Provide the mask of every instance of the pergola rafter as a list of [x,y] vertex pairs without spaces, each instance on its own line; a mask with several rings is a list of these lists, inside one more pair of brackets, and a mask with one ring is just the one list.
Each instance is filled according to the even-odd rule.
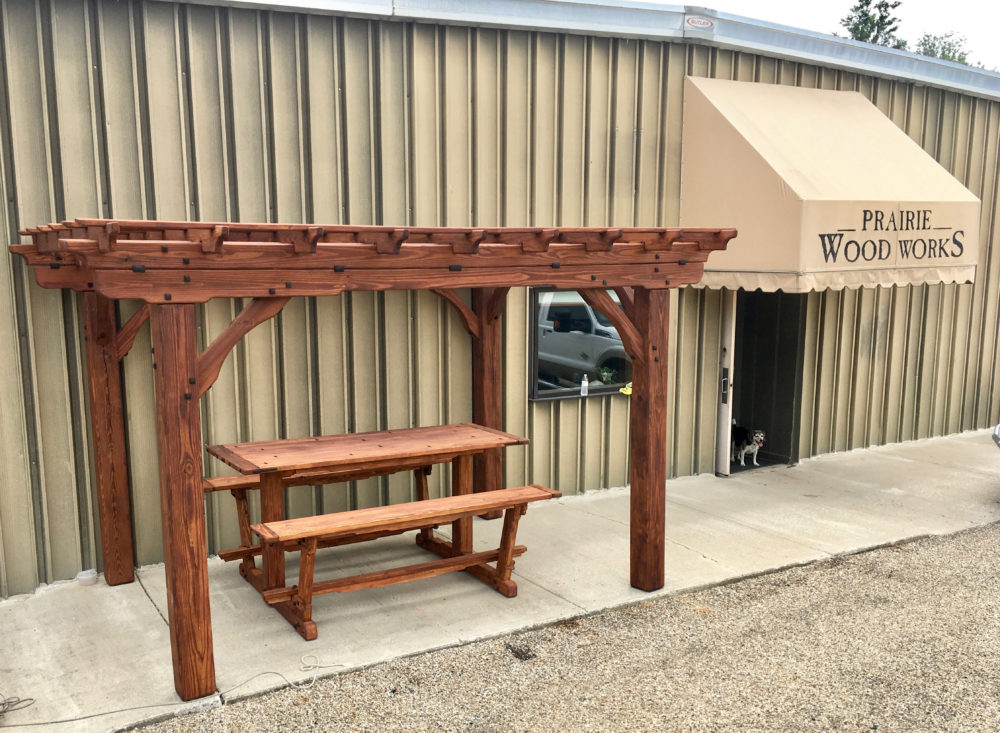
[[[214,693],[215,682],[208,595],[199,397],[210,387],[230,350],[250,329],[278,313],[291,296],[337,295],[346,291],[422,289],[436,292],[452,304],[472,338],[473,420],[487,427],[502,429],[501,316],[510,287],[541,286],[578,290],[590,305],[605,313],[617,328],[634,363],[630,445],[631,515],[631,584],[652,591],[664,585],[667,355],[669,288],[700,281],[709,253],[725,248],[735,229],[526,227],[520,228],[445,228],[294,224],[262,224],[81,219],[23,230],[33,243],[10,245],[33,269],[39,286],[82,291],[105,579],[112,585],[133,580],[127,461],[119,364],[146,318],[150,321],[156,362],[155,383],[164,550],[175,686],[183,700]],[[195,305],[219,297],[255,299],[200,355],[196,343]],[[499,450],[476,457],[476,490],[499,489],[503,477]],[[115,321],[114,300],[144,300],[144,307],[120,329]],[[454,291],[471,288],[468,302]],[[620,307],[606,292],[616,292]]]

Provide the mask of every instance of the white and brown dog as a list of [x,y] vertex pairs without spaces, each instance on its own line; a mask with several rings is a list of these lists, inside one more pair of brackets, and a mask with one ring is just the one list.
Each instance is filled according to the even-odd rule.
[[765,442],[765,432],[759,429],[751,431],[746,428],[739,426],[734,423],[732,430],[732,461],[736,461],[738,456],[740,466],[745,466],[745,455],[752,455],[753,466],[759,466],[757,459],[758,452]]

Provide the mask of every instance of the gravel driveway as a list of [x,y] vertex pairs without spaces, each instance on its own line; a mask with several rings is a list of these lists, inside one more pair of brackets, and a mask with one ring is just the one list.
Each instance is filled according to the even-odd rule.
[[956,535],[930,538],[609,611],[518,634],[426,654],[316,681],[310,688],[287,689],[142,729],[146,731],[242,731],[387,730],[444,731],[767,730],[1000,731],[1000,523]]

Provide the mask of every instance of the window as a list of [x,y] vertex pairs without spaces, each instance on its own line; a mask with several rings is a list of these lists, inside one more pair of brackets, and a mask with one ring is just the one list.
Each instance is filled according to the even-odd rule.
[[[617,331],[606,316],[585,303],[577,292],[536,288],[531,291],[533,323],[532,399],[547,399],[580,396],[583,379],[587,376],[588,394],[614,393],[632,379],[632,367]],[[609,290],[609,294],[617,304],[618,297]]]

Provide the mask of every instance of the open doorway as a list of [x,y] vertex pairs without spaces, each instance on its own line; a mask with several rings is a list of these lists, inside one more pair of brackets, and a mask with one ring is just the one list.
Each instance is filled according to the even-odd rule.
[[[763,430],[765,434],[764,446],[759,450],[758,461],[761,466],[796,463],[799,458],[799,428],[801,401],[806,305],[806,295],[780,292],[747,292],[739,290],[736,301],[733,365],[730,383],[733,421],[751,431]],[[742,468],[737,461],[731,464],[731,472],[752,469],[753,465],[748,455]]]

